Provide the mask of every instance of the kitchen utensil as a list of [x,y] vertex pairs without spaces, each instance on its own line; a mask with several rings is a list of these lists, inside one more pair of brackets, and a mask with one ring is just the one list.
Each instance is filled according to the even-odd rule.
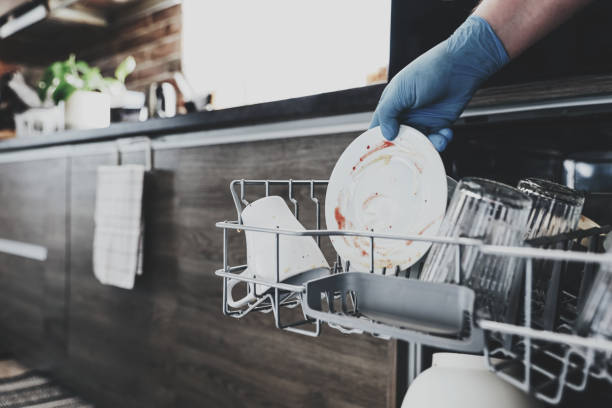
[[[481,239],[485,244],[517,246],[522,244],[527,225],[527,220],[531,206],[531,201],[525,194],[514,188],[494,181],[477,178],[465,178],[459,182],[439,231],[439,235],[453,237],[465,237]],[[427,258],[420,279],[435,282],[451,282],[469,286],[476,291],[478,309],[484,309],[498,319],[502,319],[511,297],[511,289],[518,287],[516,280],[517,259],[483,254],[475,247],[471,246],[460,248],[460,259],[457,263],[458,250],[456,246],[448,244],[434,244]],[[461,268],[457,272],[457,264]]]
[[448,353],[433,353],[432,367],[421,373],[410,386],[403,400],[402,408],[426,407],[431,408],[488,408],[492,407],[501,408],[518,408],[541,407],[534,399],[517,388],[504,381],[487,369],[484,357],[464,354]]
[[[324,275],[329,273],[329,266],[323,254],[312,237],[302,236],[284,236],[279,236],[278,268],[280,281],[294,284],[303,283],[303,279],[310,279]],[[248,205],[241,214],[242,223],[246,226],[269,228],[297,230],[305,229],[295,217],[282,198],[278,196],[269,196],[255,201]],[[276,282],[276,234],[245,230],[247,254],[247,269],[241,275],[272,282]],[[248,294],[239,300],[233,300],[232,289],[239,281],[235,279],[228,282],[228,304],[232,307],[240,307],[254,300],[270,288],[264,285],[250,284]],[[302,274],[302,279],[295,277]],[[289,282],[289,278],[295,278]]]
[[164,82],[160,83],[152,83],[149,88],[148,99],[149,117],[159,117],[164,118],[173,117],[176,115],[177,95],[174,86],[168,82]]
[[[398,137],[391,142],[384,139],[379,128],[370,129],[353,141],[342,154],[332,172],[326,193],[325,212],[327,228],[331,230],[352,230],[382,233],[435,235],[444,216],[447,199],[447,182],[443,164],[438,153],[426,137],[413,128],[401,126]],[[384,268],[391,269],[398,265],[403,269],[408,268],[423,256],[431,244],[426,242],[377,239],[374,244],[374,272],[381,273]],[[330,241],[342,259],[350,262],[351,269],[364,272],[370,270],[371,242],[369,238],[333,236]]]
[[441,348],[474,352],[481,352],[484,346],[482,331],[473,326],[474,292],[468,288],[455,285],[426,282],[413,279],[358,272],[345,272],[306,282],[306,301],[301,304],[305,314],[314,319],[318,319],[340,327],[344,326],[408,341],[412,341]]

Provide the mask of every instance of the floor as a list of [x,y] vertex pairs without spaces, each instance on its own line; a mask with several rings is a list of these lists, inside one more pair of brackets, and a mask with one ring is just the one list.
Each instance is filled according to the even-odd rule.
[[0,408],[20,408],[24,407],[37,408],[91,408],[94,406],[87,403],[82,400],[65,388],[56,383],[50,376],[35,370],[31,370],[21,364],[17,361],[8,356],[0,356]]

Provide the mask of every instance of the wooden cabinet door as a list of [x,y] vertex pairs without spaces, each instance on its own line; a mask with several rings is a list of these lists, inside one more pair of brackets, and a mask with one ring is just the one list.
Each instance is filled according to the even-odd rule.
[[65,255],[67,250],[66,229],[68,213],[66,205],[67,187],[67,158],[34,159],[19,159],[19,155],[0,155],[0,238],[43,246],[49,251],[46,261],[38,261],[0,252],[0,352],[10,352],[38,367],[51,368],[62,360],[66,343],[66,304],[67,288]]

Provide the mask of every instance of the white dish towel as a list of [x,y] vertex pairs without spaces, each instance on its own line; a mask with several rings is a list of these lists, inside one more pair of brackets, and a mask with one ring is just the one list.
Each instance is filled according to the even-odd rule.
[[142,254],[144,228],[142,214],[142,203],[145,166],[141,165],[123,165],[121,166],[99,166],[97,173],[97,185],[94,221],[95,225],[93,248],[93,267],[95,276],[102,284],[111,285],[126,289],[133,289],[136,275],[142,274]]

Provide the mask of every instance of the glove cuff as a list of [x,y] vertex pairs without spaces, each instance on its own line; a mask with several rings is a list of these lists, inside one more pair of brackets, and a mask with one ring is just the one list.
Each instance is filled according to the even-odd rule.
[[503,44],[490,25],[486,20],[479,16],[471,15],[453,34],[447,41],[447,50],[458,57],[459,64],[471,71],[473,75],[484,81],[508,63],[510,59],[505,49]]

